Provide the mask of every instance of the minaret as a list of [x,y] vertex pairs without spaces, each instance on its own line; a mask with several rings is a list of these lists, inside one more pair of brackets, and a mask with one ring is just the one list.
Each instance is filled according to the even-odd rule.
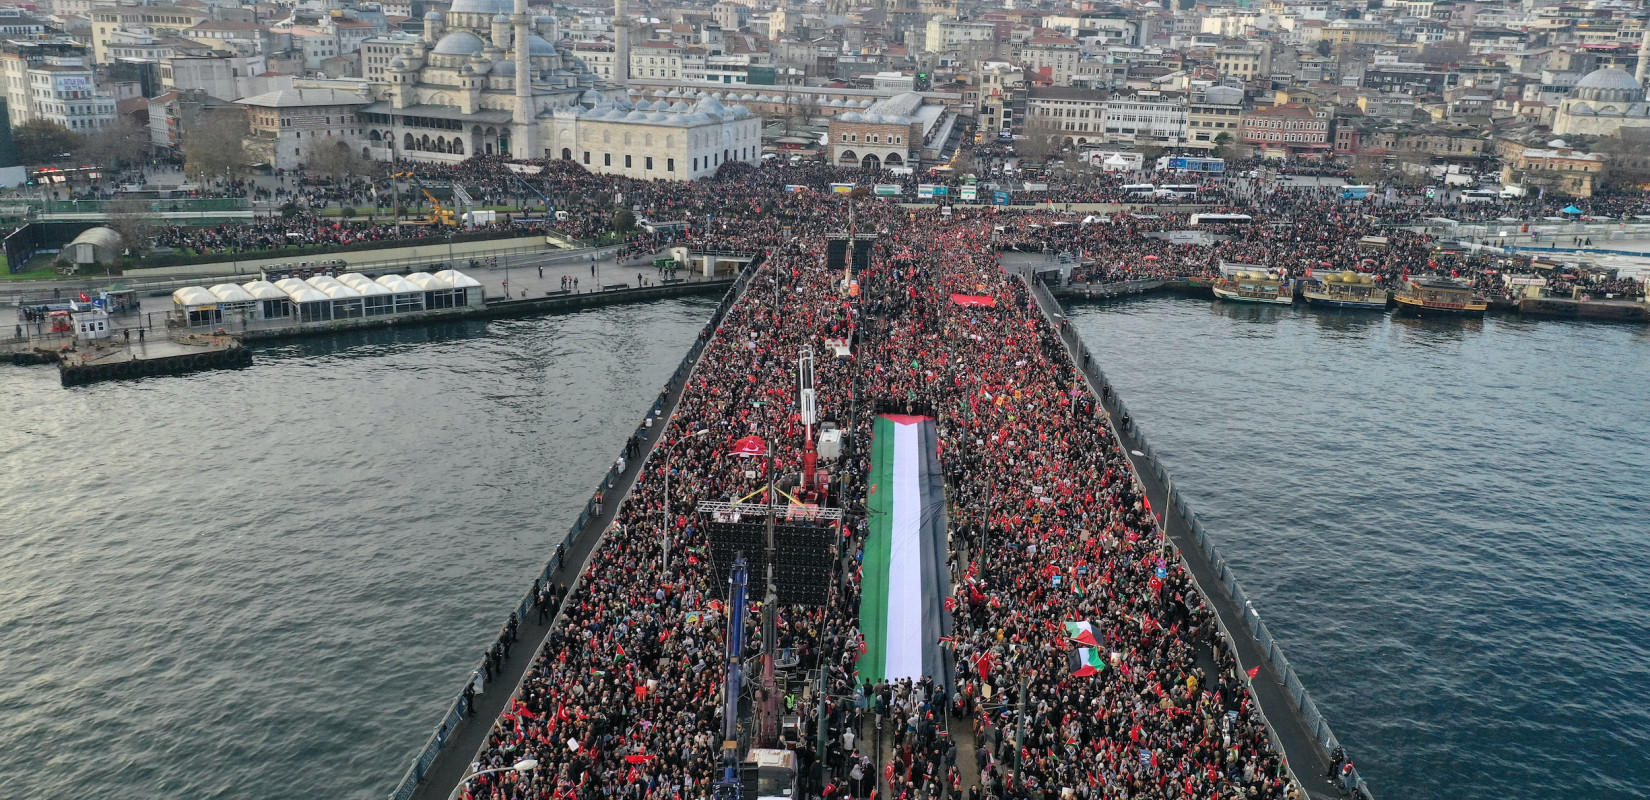
[[1650,18],[1646,18],[1645,23],[1645,32],[1641,44],[1635,77],[1643,90],[1646,86],[1647,80],[1650,76]]
[[615,10],[613,20],[615,35],[615,54],[614,75],[615,83],[621,88],[628,85],[629,61],[629,37],[628,30],[629,22],[625,13],[624,0],[614,0]]
[[512,157],[519,159],[530,159],[538,156],[536,110],[534,106],[531,88],[531,64],[530,60],[531,36],[528,0],[515,0],[512,20],[514,28],[515,80],[515,109],[514,122],[517,129],[512,148]]

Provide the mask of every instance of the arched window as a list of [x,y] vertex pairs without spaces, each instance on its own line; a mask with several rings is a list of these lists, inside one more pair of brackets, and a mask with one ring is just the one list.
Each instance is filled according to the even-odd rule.
[[416,149],[415,144],[415,140],[410,132],[405,134],[403,146],[403,150],[411,151]]
[[563,160],[567,160],[571,161],[573,157],[570,148],[563,148],[561,152],[561,157]]
[[461,138],[455,138],[452,143],[453,147],[452,152],[456,154],[463,155],[465,152],[465,147]]

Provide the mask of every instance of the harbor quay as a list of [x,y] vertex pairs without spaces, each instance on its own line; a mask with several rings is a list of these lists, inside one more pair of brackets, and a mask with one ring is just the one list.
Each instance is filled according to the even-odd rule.
[[[1208,577],[1206,552],[1189,553],[1161,476],[1146,480],[1133,448],[1139,436],[1100,393],[1081,392],[1093,354],[1070,349],[1045,291],[999,264],[986,214],[910,220],[908,210],[868,207],[854,223],[879,232],[862,262],[831,263],[830,232],[816,227],[768,251],[766,261],[743,275],[587,508],[500,636],[514,647],[473,674],[393,797],[559,797],[596,792],[632,796],[709,797],[751,782],[781,796],[928,797],[1181,796],[1329,797],[1366,792],[1352,764],[1332,758],[1314,709],[1267,687],[1293,678],[1277,657],[1261,658],[1232,608],[1235,585]],[[771,523],[770,565],[807,541],[810,521],[833,509],[822,599],[787,599],[765,575],[728,561],[726,541],[743,524]],[[897,592],[917,608],[944,609],[903,627],[885,575],[902,574],[901,542],[939,527],[933,570]]]

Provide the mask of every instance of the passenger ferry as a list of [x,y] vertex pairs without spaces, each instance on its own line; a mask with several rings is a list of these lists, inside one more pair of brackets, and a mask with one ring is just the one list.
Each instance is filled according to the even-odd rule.
[[1387,305],[1387,291],[1377,286],[1373,276],[1348,270],[1337,273],[1333,272],[1305,283],[1302,292],[1305,299],[1310,305],[1337,308],[1384,310]]
[[1438,276],[1417,276],[1409,278],[1393,295],[1400,311],[1416,314],[1426,314],[1482,317],[1489,305],[1488,301],[1476,294],[1468,282],[1460,279]]
[[1215,281],[1212,290],[1217,298],[1239,302],[1289,305],[1293,303],[1293,286],[1289,280],[1276,272],[1252,265],[1224,263],[1220,265],[1221,277]]

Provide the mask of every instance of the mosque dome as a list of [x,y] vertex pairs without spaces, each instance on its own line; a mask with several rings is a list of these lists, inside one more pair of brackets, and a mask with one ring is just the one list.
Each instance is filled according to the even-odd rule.
[[681,113],[690,111],[691,107],[682,100],[678,100],[671,104],[670,109],[671,111]]
[[1578,82],[1572,96],[1591,101],[1618,102],[1635,102],[1644,98],[1645,92],[1632,75],[1620,69],[1612,68],[1603,68],[1589,73]]
[[838,119],[843,122],[859,122],[863,121],[863,116],[857,112],[847,112],[838,116]]
[[606,100],[602,94],[594,89],[589,89],[584,92],[580,99],[580,103],[588,103],[594,106],[603,104]]
[[444,35],[436,45],[433,52],[439,55],[479,55],[485,46],[484,42],[474,34],[462,31],[458,31]]
[[495,24],[508,24],[510,21],[509,16],[503,13],[499,13],[494,16],[491,21]]
[[541,56],[555,56],[557,52],[553,44],[541,37],[535,34],[528,37],[529,47],[529,55],[534,57]]
[[497,14],[510,14],[513,10],[513,3],[509,0],[454,0],[449,10],[449,14],[467,13],[492,15]]
[[1576,85],[1578,89],[1635,90],[1641,87],[1631,74],[1623,70],[1615,68],[1601,68],[1586,75]]
[[443,20],[443,17],[441,13],[437,11],[431,10],[422,17],[426,21],[433,21],[438,22]]

